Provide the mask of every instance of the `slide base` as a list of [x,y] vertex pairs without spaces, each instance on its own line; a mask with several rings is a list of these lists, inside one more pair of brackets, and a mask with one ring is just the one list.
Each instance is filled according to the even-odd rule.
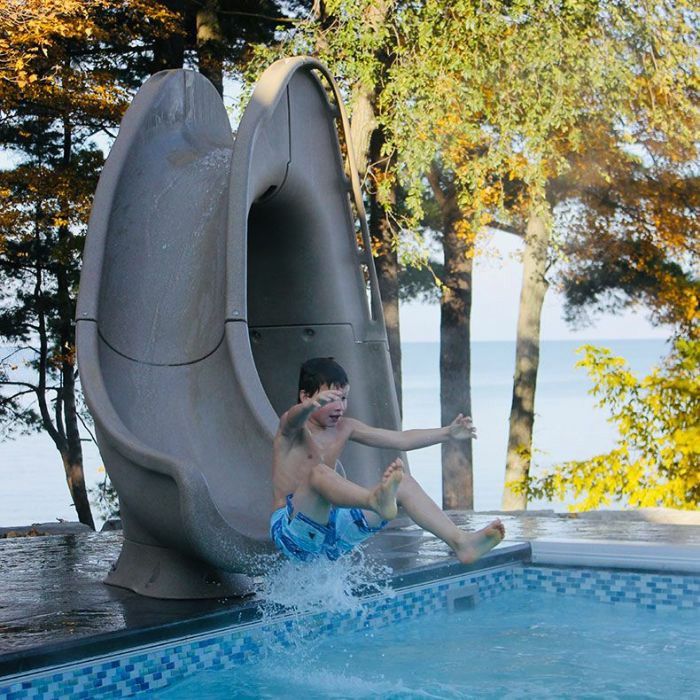
[[204,562],[194,559],[174,550],[163,547],[142,544],[126,539],[119,557],[104,581],[108,585],[128,589],[147,597],[166,599],[206,599],[247,596],[253,592],[253,583],[250,577],[220,570]]

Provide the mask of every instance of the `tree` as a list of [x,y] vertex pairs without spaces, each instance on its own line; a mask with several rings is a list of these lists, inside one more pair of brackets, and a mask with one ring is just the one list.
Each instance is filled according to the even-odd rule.
[[43,430],[51,437],[61,457],[69,490],[80,521],[94,527],[83,472],[78,391],[76,383],[74,312],[80,255],[91,199],[103,158],[92,137],[116,123],[126,106],[129,94],[151,62],[148,45],[162,32],[171,30],[172,17],[162,6],[140,0],[97,0],[88,4],[74,0],[3,0],[0,10],[0,104],[1,108],[0,135],[3,145],[15,157],[16,166],[0,172],[0,187],[5,205],[0,213],[0,335],[16,347],[3,359],[0,374],[0,417],[7,436],[16,430]]
[[[110,140],[134,91],[152,71],[196,63],[221,92],[224,62],[241,60],[250,39],[272,41],[276,24],[286,18],[272,0],[147,1],[143,0],[0,0],[0,135],[5,149],[13,154],[16,166],[0,172],[0,188],[7,203],[0,215],[0,276],[4,285],[0,300],[0,335],[15,346],[0,364],[0,420],[7,436],[17,430],[42,430],[48,433],[61,455],[69,488],[81,522],[93,525],[82,468],[80,396],[76,382],[73,320],[80,256],[91,200],[104,157],[95,137],[102,133],[101,145]],[[284,3],[287,8],[302,6],[304,2]]]
[[[471,299],[471,268],[476,238],[490,223],[523,236],[528,221],[526,240],[529,252],[526,281],[537,286],[537,296],[523,292],[518,365],[526,382],[517,377],[518,395],[525,401],[517,407],[527,410],[528,388],[534,388],[532,367],[536,367],[540,304],[531,303],[544,295],[544,268],[547,264],[548,219],[542,184],[542,171],[554,166],[555,160],[544,148],[546,127],[555,101],[539,93],[564,83],[561,73],[546,72],[547,64],[533,46],[535,33],[547,16],[535,3],[511,3],[505,13],[501,8],[468,1],[447,4],[438,0],[420,4],[415,11],[404,13],[406,35],[413,38],[401,45],[391,85],[399,108],[394,111],[395,129],[404,148],[405,175],[416,204],[422,187],[421,168],[429,168],[428,180],[443,212],[442,239],[446,265],[441,287],[441,395],[444,413],[449,414],[458,403],[470,411],[469,372],[469,319]],[[451,507],[471,507],[471,456],[445,448],[443,457],[444,487]],[[538,69],[539,86],[535,90],[531,75]],[[530,116],[529,106],[540,106],[538,116]],[[561,30],[551,37],[552,44],[562,39]]]
[[282,3],[276,0],[160,0],[177,18],[177,23],[170,32],[161,36],[155,43],[153,49],[153,72],[164,69],[180,68],[187,64],[196,65],[199,72],[209,79],[223,97],[224,77],[228,67],[238,65],[245,57],[251,44],[261,42],[268,44],[275,42],[275,26],[290,20],[288,13],[297,13],[311,4],[308,0],[294,0]]
[[[611,307],[642,300],[648,304],[657,320],[671,321],[689,333],[697,313],[697,281],[683,263],[687,263],[697,231],[697,218],[691,209],[697,196],[696,139],[699,113],[697,107],[697,12],[684,2],[631,2],[597,4],[590,42],[605,57],[582,72],[590,81],[579,94],[586,119],[578,130],[578,140],[559,152],[566,160],[566,166],[548,177],[546,188],[548,202],[568,209],[567,226],[563,237],[568,264],[559,268],[568,293],[570,317],[576,307],[612,300]],[[531,434],[531,427],[522,432],[522,421],[514,423],[512,417],[504,507],[525,507],[527,490],[510,486],[527,481],[531,440],[525,442],[517,431]],[[515,384],[513,406],[520,400]],[[562,140],[555,132],[555,145]]]
[[[465,216],[458,203],[454,179],[443,173],[434,161],[428,174],[431,190],[440,210],[440,224],[439,229],[443,252],[444,263],[439,274],[440,290],[440,388],[441,422],[447,425],[458,414],[471,415],[471,386],[470,319],[472,299],[473,240],[467,225],[465,234]],[[473,457],[471,441],[449,441],[442,444],[442,477],[443,507],[449,509],[473,509]]]
[[657,152],[652,159],[631,155],[592,172],[590,160],[579,167],[584,183],[578,189],[578,198],[586,205],[576,207],[569,215],[568,234],[563,244],[568,263],[559,272],[559,282],[565,294],[567,315],[571,321],[582,325],[590,321],[597,310],[616,311],[623,308],[637,306],[645,307],[653,323],[670,325],[679,337],[697,338],[699,333],[700,283],[697,276],[697,241],[700,236],[700,222],[696,214],[700,201],[700,180],[692,163],[663,157]]
[[528,481],[527,489],[531,497],[552,499],[570,496],[579,500],[571,506],[570,510],[588,510],[615,502],[634,507],[668,507],[682,509],[697,509],[700,504],[700,341],[678,339],[666,360],[648,376],[640,380],[628,368],[623,358],[613,356],[609,350],[590,346],[582,347],[583,357],[578,366],[586,368],[593,382],[592,394],[600,398],[598,405],[611,411],[611,421],[617,425],[618,437],[616,447],[609,452],[586,460],[566,462]]

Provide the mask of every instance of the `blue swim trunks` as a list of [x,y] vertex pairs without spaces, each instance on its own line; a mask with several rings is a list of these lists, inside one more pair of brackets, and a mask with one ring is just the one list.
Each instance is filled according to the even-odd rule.
[[376,528],[369,525],[362,510],[358,508],[347,508],[331,507],[327,524],[321,525],[298,511],[293,518],[292,494],[286,498],[286,506],[274,511],[270,520],[270,536],[276,547],[290,559],[301,561],[308,561],[324,556],[331,560],[335,560],[383,528],[388,522],[383,520]]

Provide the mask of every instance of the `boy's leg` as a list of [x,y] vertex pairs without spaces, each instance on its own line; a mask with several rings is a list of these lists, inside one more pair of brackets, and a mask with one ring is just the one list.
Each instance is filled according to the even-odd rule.
[[[416,524],[438,537],[454,550],[461,563],[471,563],[491,549],[503,539],[505,531],[500,520],[495,520],[486,527],[476,532],[466,532],[458,528],[441,509],[425,492],[417,481],[408,474],[405,474],[397,491],[397,501]],[[368,513],[367,519],[372,525],[376,517]]]
[[397,516],[396,496],[403,474],[403,463],[399,459],[387,467],[380,482],[372,489],[365,488],[340,476],[334,470],[323,464],[318,464],[312,469],[306,482],[300,485],[293,495],[292,502],[295,513],[301,511],[308,517],[322,524],[327,522],[331,506],[368,509],[387,521]]

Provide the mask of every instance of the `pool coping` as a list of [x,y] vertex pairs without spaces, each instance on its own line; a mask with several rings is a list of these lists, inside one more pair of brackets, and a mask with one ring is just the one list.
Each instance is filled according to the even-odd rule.
[[638,542],[623,542],[612,540],[580,540],[561,538],[544,538],[531,541],[531,563],[536,565],[586,567],[594,568],[621,569],[631,571],[659,572],[685,575],[700,574],[700,547],[692,545],[678,545]]
[[[188,619],[162,624],[95,634],[7,653],[0,655],[0,679],[15,675],[39,671],[45,668],[72,663],[79,663],[93,657],[121,653],[131,648],[171,641],[187,636],[231,628],[256,622],[261,620],[260,599],[249,598],[233,608],[200,614]],[[530,544],[526,542],[504,544],[483,556],[479,561],[468,565],[462,564],[453,557],[444,562],[417,567],[390,577],[387,582],[393,589],[397,590],[463,574],[492,568],[512,563],[529,561],[531,554]]]

